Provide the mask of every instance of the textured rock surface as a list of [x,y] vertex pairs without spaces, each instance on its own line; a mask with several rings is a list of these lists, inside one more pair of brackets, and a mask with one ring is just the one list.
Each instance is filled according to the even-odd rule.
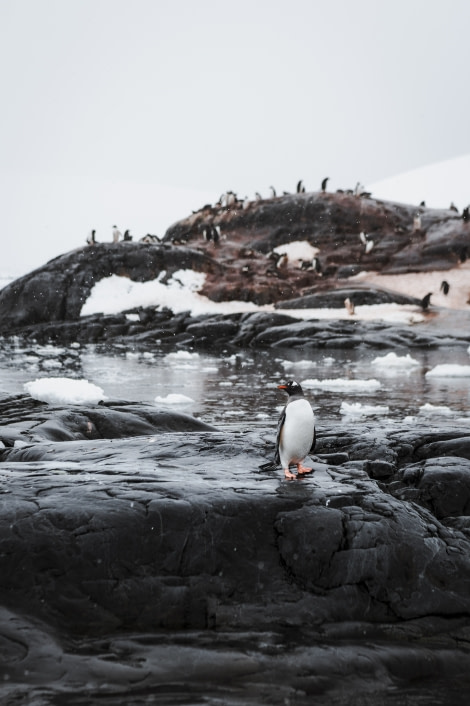
[[[250,695],[254,702],[307,704],[313,694],[348,704],[347,690],[359,681],[375,694],[417,678],[432,680],[440,663],[451,681],[459,679],[462,693],[470,686],[467,675],[470,604],[470,494],[467,428],[449,425],[444,428],[350,425],[346,432],[320,426],[312,474],[298,481],[285,481],[279,471],[268,472],[258,467],[272,455],[274,432],[190,431],[185,415],[150,419],[145,405],[114,404],[62,409],[31,402],[25,396],[3,403],[4,426],[0,435],[10,446],[0,450],[0,602],[4,606],[0,634],[5,650],[3,694],[20,696],[22,689],[42,689],[47,671],[48,689],[72,692],[77,679],[88,683],[89,696],[98,692],[100,679],[123,693],[160,688],[167,700],[175,678],[185,704],[205,686],[231,703]],[[92,439],[79,430],[90,422],[98,429]],[[135,420],[153,425],[143,433]],[[26,443],[12,447],[12,438]]]

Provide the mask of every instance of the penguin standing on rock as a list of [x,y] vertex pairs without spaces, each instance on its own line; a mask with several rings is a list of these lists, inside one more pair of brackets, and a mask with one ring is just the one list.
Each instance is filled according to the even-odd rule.
[[423,310],[427,310],[429,308],[431,299],[432,293],[428,293],[422,298],[420,303]]
[[301,386],[294,381],[289,381],[285,384],[278,385],[278,389],[285,390],[288,395],[288,400],[282,412],[278,423],[277,432],[275,458],[276,464],[281,463],[286,479],[295,479],[296,475],[289,470],[290,465],[297,465],[297,477],[306,473],[310,473],[312,469],[301,464],[308,454],[314,450],[316,438],[314,413],[310,404],[304,396]]

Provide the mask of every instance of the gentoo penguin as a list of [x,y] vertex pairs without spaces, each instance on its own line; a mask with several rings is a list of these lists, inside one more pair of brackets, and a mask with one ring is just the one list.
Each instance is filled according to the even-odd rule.
[[421,219],[421,213],[417,212],[413,220],[413,232],[420,231],[421,229],[422,224]]
[[86,241],[88,245],[92,245],[96,243],[95,234],[96,234],[96,230],[92,230],[88,236],[87,237]]
[[298,184],[297,182],[296,192],[299,193],[305,193],[305,188],[303,185],[303,180],[299,180]]
[[321,183],[321,190],[322,192],[326,192],[327,184],[329,177],[327,177],[323,179]]
[[130,231],[128,228],[124,233],[123,240],[126,241],[132,241],[133,237],[130,233]]
[[355,307],[353,301],[348,296],[344,301],[344,305],[346,309],[351,316],[355,314]]
[[450,210],[451,210],[458,213],[458,209],[454,203],[455,202],[451,202],[449,209]]
[[271,191],[271,198],[276,198],[276,191],[274,187],[272,186],[269,187]]
[[464,222],[468,222],[470,219],[470,206],[467,206],[463,209],[462,214],[462,218]]
[[114,225],[113,228],[112,234],[113,238],[113,242],[116,243],[121,239],[122,235],[116,225]]
[[308,454],[314,450],[316,438],[314,413],[310,404],[304,396],[301,386],[293,381],[289,381],[285,384],[278,385],[278,389],[285,390],[288,395],[288,400],[281,414],[278,424],[277,430],[275,460],[277,464],[281,463],[286,479],[293,479],[297,476],[289,471],[289,465],[296,465],[298,475],[311,472],[310,468],[303,466],[302,462]]
[[423,297],[420,303],[423,310],[429,309],[428,308],[430,304],[430,301],[432,294],[433,293],[429,293]]
[[441,282],[440,289],[446,297],[448,295],[450,288],[450,287],[449,283],[445,280],[444,280]]

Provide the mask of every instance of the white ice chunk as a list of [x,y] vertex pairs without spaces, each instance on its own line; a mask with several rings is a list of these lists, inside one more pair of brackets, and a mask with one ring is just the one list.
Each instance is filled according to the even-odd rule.
[[332,379],[325,379],[321,380],[317,379],[307,379],[302,381],[301,386],[310,389],[321,389],[330,391],[355,392],[373,392],[381,388],[381,384],[377,379],[353,380],[345,378],[334,378]]
[[166,396],[156,396],[154,401],[161,404],[170,405],[188,404],[195,403],[193,399],[185,395],[177,393],[170,393]]
[[441,415],[448,416],[453,414],[453,410],[447,406],[443,405],[435,405],[427,403],[419,407],[419,413],[427,415]]
[[392,368],[395,369],[409,369],[420,365],[419,361],[413,358],[408,354],[404,356],[398,356],[395,352],[390,352],[384,356],[377,357],[372,360],[371,364],[388,370]]
[[107,399],[102,389],[86,380],[79,380],[62,377],[55,378],[39,378],[34,381],[28,382],[24,384],[24,389],[32,398],[51,404],[95,404],[102,400]]
[[389,413],[389,407],[387,406],[362,404],[358,402],[353,403],[349,403],[342,401],[340,408],[340,414],[348,416],[363,416],[384,415]]
[[448,364],[439,364],[432,369],[426,373],[426,377],[470,377],[470,365]]

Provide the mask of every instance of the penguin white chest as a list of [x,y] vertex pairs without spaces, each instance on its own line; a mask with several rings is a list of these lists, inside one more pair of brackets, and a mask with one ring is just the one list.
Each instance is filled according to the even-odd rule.
[[288,404],[286,408],[285,419],[280,437],[279,450],[280,459],[283,468],[287,468],[290,464],[301,463],[310,451],[313,442],[314,434],[314,414],[310,403],[305,399],[298,399]]

